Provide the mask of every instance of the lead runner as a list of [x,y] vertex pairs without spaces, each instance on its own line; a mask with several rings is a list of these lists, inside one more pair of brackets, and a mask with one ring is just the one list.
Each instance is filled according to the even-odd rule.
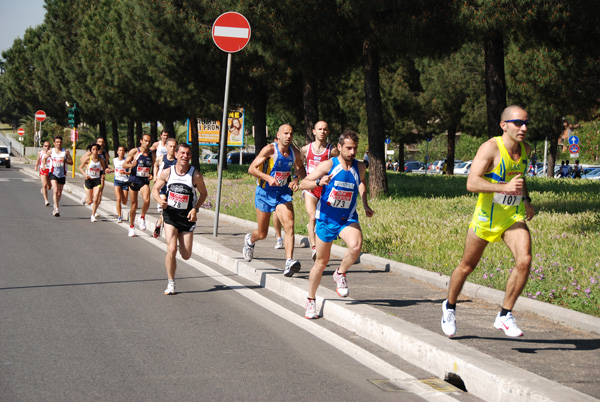
[[312,190],[318,187],[323,187],[322,195],[317,205],[316,218],[316,260],[310,272],[308,296],[305,318],[314,319],[319,317],[316,311],[316,292],[320,284],[323,273],[329,261],[333,241],[339,236],[348,246],[340,265],[333,274],[333,278],[336,283],[336,291],[340,297],[346,297],[349,293],[348,285],[346,279],[346,272],[356,261],[360,254],[363,240],[362,231],[359,224],[356,206],[357,197],[360,196],[367,217],[373,217],[374,211],[368,206],[365,177],[366,165],[355,159],[359,140],[357,134],[352,131],[345,131],[340,135],[337,146],[339,156],[320,163],[300,184],[300,190]]

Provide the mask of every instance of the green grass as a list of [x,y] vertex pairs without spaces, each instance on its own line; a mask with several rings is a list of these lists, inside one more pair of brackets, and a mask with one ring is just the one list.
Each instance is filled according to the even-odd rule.
[[[529,280],[522,296],[544,301],[600,317],[600,183],[596,181],[543,178],[528,179],[528,186],[537,215],[529,224],[533,242],[533,261]],[[449,275],[462,257],[466,232],[473,212],[477,195],[466,192],[466,176],[445,177],[436,175],[409,175],[392,173],[387,176],[391,195],[370,200],[370,205],[377,213],[369,220],[359,207],[361,224],[364,232],[364,252]],[[224,174],[221,205],[221,212],[252,221],[256,219],[254,204],[255,180],[246,173],[247,166],[231,166]],[[489,244],[478,267],[468,280],[503,291],[513,264],[511,253],[503,243]],[[209,193],[205,207],[213,209],[216,201],[217,174],[215,165],[202,165]],[[306,234],[307,215],[299,193],[295,193],[294,206],[296,213],[296,233]]]

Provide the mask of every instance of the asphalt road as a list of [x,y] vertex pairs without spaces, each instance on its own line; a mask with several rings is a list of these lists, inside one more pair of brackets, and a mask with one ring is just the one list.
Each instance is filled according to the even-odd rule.
[[95,223],[89,222],[90,210],[68,196],[63,196],[60,218],[52,217],[52,207],[44,208],[38,182],[19,172],[19,167],[0,171],[0,401],[160,400],[169,399],[219,401],[223,400],[266,401],[360,401],[475,400],[472,396],[458,392],[439,392],[420,381],[432,376],[326,321],[295,320],[302,314],[297,307],[263,289],[253,286],[213,265],[178,263],[176,296],[164,296],[162,292],[166,284],[164,243],[144,235],[128,239],[126,225],[117,225],[112,218],[102,217]]

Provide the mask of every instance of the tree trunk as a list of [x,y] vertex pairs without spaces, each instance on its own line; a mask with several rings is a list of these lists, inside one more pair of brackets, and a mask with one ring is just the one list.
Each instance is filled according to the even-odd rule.
[[456,138],[457,126],[453,125],[448,128],[447,137],[447,164],[446,175],[453,175],[454,173],[455,148],[456,146]]
[[314,141],[314,136],[312,131],[319,118],[318,107],[318,86],[316,78],[308,72],[303,72],[303,104],[304,114],[305,136],[305,143],[309,143]]
[[130,150],[136,147],[134,133],[135,124],[133,120],[128,120],[127,123],[127,148]]
[[99,133],[99,137],[104,139],[104,143],[107,145],[108,145],[107,136],[107,130],[106,123],[107,122],[103,121],[98,124]]
[[268,94],[266,86],[262,84],[258,84],[253,92],[254,123],[255,125],[255,151],[257,156],[267,144],[266,121],[266,117]]
[[[200,171],[200,154],[198,140],[194,141],[191,141],[190,145],[192,153],[192,159],[191,163],[194,168]],[[198,134],[197,117],[193,116],[189,118],[190,120],[191,137],[194,139],[198,139]]]
[[176,138],[175,127],[173,121],[169,121],[163,122],[163,127],[168,131],[170,139],[171,138]]
[[405,144],[403,139],[400,139],[398,145],[398,171],[400,172],[404,172],[405,154],[404,149],[405,151]]
[[151,124],[150,137],[151,135],[151,142],[152,144],[157,141],[158,137],[158,126],[156,121],[152,121]]
[[385,157],[384,152],[385,135],[380,91],[379,70],[379,56],[374,39],[370,38],[364,38],[362,48],[365,88],[365,99],[367,115],[369,153],[369,188],[371,196],[375,197],[383,193],[387,193],[388,189],[387,179],[385,167]]
[[563,126],[561,117],[555,117],[553,124],[553,129],[551,134],[549,138],[550,146],[547,163],[548,165],[547,171],[546,173],[547,177],[554,177],[554,169],[556,162],[556,157],[558,154],[558,142],[563,132]]
[[134,146],[138,146],[142,143],[139,141],[141,141],[143,134],[142,122],[138,120],[138,121],[135,122],[135,127],[136,141],[136,145]]
[[484,41],[485,57],[485,78],[486,92],[487,112],[488,134],[489,139],[495,136],[502,135],[502,131],[499,125],[501,114],[506,107],[506,86],[504,64],[504,44],[501,32],[495,31],[488,36]]
[[120,141],[118,129],[118,124],[117,120],[112,120],[112,125],[111,123],[112,129],[112,137],[114,153],[115,157],[117,155],[117,151],[120,145]]

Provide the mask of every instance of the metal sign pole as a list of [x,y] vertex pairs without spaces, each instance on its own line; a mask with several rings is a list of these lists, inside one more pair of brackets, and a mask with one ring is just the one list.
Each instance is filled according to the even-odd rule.
[[227,161],[223,156],[223,147],[226,147],[227,143],[227,119],[228,101],[230,81],[230,75],[232,54],[228,53],[225,91],[223,113],[221,128],[221,135],[219,147],[220,151],[219,152],[218,176],[217,199],[216,198],[215,216],[213,232],[213,237],[218,237],[218,225],[220,208],[221,192],[222,185],[223,165]]

